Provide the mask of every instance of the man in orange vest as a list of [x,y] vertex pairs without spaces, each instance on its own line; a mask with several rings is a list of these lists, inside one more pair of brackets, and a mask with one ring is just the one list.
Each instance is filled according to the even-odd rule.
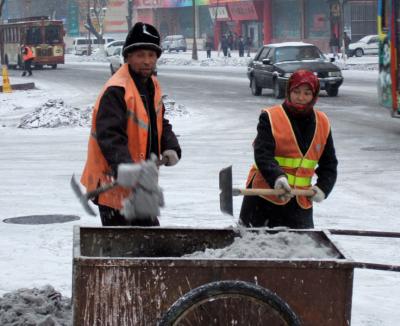
[[[329,120],[323,112],[313,109],[319,94],[319,81],[312,71],[298,70],[289,77],[287,88],[287,97],[283,104],[264,109],[260,115],[257,136],[253,144],[254,148],[255,163],[250,170],[247,180],[247,188],[267,188],[284,189],[284,194],[280,196],[245,196],[242,205],[239,222],[243,225],[250,227],[277,227],[282,226],[296,229],[305,228],[313,228],[313,202],[321,202],[326,198],[333,188],[337,175],[337,160]],[[313,195],[309,197],[301,196],[293,197],[290,190],[295,189],[313,189]],[[312,185],[312,179],[315,173],[317,177],[316,184]]]
[[31,48],[25,45],[22,45],[21,50],[22,48],[22,53],[24,64],[24,70],[22,74],[22,76],[25,76],[28,72],[28,76],[32,76],[32,69],[31,64],[32,66],[32,61],[34,60],[35,56]]
[[[153,74],[155,70],[157,61],[162,52],[160,45],[160,36],[155,27],[138,21],[128,33],[123,49],[123,54],[126,62],[106,83],[94,106],[91,133],[89,139],[87,160],[80,182],[86,187],[87,191],[91,191],[118,178],[118,165],[126,163],[138,163],[149,159],[154,155],[158,158],[166,158],[169,166],[177,164],[181,156],[181,148],[169,122],[164,116],[165,110],[162,100],[162,93],[158,80]],[[98,205],[102,224],[105,226],[128,225],[157,226],[159,222],[157,216],[150,216],[145,219],[130,219],[123,215],[123,201],[135,195],[132,188],[119,186],[99,195],[93,202]]]

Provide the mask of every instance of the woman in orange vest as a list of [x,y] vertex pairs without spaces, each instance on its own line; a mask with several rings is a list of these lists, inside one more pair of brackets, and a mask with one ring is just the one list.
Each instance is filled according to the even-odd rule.
[[[255,162],[251,168],[247,180],[246,188],[265,188],[284,189],[285,193],[280,196],[245,196],[242,204],[239,223],[248,227],[277,227],[282,226],[296,229],[303,228],[314,228],[312,202],[321,202],[329,195],[336,181],[337,175],[337,160],[329,120],[323,112],[313,109],[319,94],[319,81],[312,71],[298,70],[289,77],[287,88],[287,97],[283,104],[264,109],[260,115],[257,135],[253,144],[254,150]],[[300,196],[293,197],[290,190],[295,188],[302,189],[312,189],[314,195],[310,197]],[[312,179],[315,173],[318,179],[314,185]]]
[[28,76],[32,76],[32,69],[31,64],[32,66],[32,61],[34,60],[35,56],[31,48],[25,45],[22,45],[21,50],[22,48],[22,53],[24,64],[24,70],[22,74],[22,76],[25,76],[28,72]]
[[[133,27],[128,34],[123,49],[123,54],[126,62],[107,82],[97,100],[93,112],[91,133],[89,139],[87,161],[81,178],[81,182],[89,192],[117,178],[118,165],[122,163],[136,163],[149,159],[153,154],[158,158],[162,157],[167,159],[169,166],[177,164],[181,156],[181,148],[169,122],[164,116],[165,109],[162,100],[162,94],[158,80],[153,74],[156,67],[156,63],[162,52],[159,33],[152,25],[138,22]],[[132,220],[126,219],[121,212],[123,200],[131,196],[132,189],[119,186],[101,194],[93,202],[98,205],[102,224],[106,226],[130,225],[153,226],[160,225],[157,216]]]

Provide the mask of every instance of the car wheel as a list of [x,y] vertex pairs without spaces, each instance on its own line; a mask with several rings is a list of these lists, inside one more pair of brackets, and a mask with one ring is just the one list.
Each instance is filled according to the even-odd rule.
[[112,76],[115,72],[111,63],[110,64],[110,70]]
[[328,95],[328,96],[333,97],[337,96],[338,94],[338,92],[339,88],[334,86],[330,87],[329,86],[326,90],[326,91]]
[[252,77],[251,79],[250,88],[251,86],[251,91],[252,95],[256,96],[260,96],[262,92],[262,88],[258,86],[254,77]]
[[364,53],[362,49],[360,48],[359,48],[355,50],[355,55],[356,57],[360,57],[363,56]]
[[51,67],[53,69],[57,69],[57,64],[52,64]]
[[276,80],[274,81],[273,90],[273,94],[275,98],[279,99],[283,97],[284,97],[284,93],[283,90],[279,84],[278,80]]

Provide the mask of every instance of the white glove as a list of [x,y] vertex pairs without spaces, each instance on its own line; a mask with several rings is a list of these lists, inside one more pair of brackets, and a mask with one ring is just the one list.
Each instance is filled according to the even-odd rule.
[[324,192],[318,187],[316,186],[314,186],[311,188],[314,192],[314,194],[310,199],[315,202],[319,203],[323,201],[326,197]]
[[281,176],[277,178],[274,185],[274,189],[278,190],[282,189],[285,190],[285,193],[281,195],[277,196],[283,201],[285,201],[290,199],[295,195],[291,194],[291,188],[288,182],[288,180],[286,176]]
[[162,157],[165,158],[167,158],[168,162],[164,165],[169,166],[173,166],[177,164],[179,160],[179,158],[176,151],[174,150],[168,149],[170,150],[166,150],[162,153]]
[[117,183],[120,185],[124,187],[131,188],[135,187],[141,173],[142,168],[142,164],[125,163],[123,164],[118,164]]

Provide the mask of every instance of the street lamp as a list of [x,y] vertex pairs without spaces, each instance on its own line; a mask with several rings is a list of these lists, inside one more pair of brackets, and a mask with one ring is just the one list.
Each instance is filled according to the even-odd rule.
[[197,49],[196,36],[196,7],[195,0],[192,0],[193,16],[193,40],[192,55],[192,59],[197,61],[198,59]]

